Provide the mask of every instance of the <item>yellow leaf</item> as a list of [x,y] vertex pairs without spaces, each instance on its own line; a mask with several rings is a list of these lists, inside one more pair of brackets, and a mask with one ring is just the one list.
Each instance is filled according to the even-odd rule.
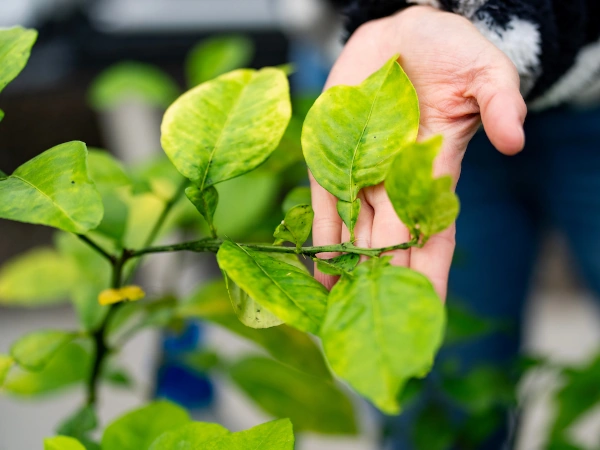
[[98,300],[100,304],[104,306],[119,303],[125,301],[135,301],[143,299],[145,296],[145,292],[138,286],[131,285],[133,286],[127,286],[117,289],[109,289],[102,291],[99,295]]

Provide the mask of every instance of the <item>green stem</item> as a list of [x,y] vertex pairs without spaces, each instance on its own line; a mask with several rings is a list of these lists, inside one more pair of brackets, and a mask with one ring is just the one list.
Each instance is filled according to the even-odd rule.
[[[297,254],[311,257],[321,253],[328,253],[333,252],[357,254],[372,257],[377,257],[386,252],[397,250],[405,250],[419,245],[419,239],[416,238],[408,242],[387,247],[371,249],[355,247],[352,243],[347,243],[325,246],[302,247],[298,248],[272,245],[254,244],[238,244],[244,247],[264,252],[279,253]],[[148,254],[174,252],[182,251],[201,252],[211,252],[216,253],[224,241],[217,239],[208,238],[202,240],[172,245],[152,247],[135,251],[127,251],[127,258],[136,258]]]
[[166,202],[162,212],[144,243],[144,247],[147,247],[153,244],[161,230],[168,216],[177,202],[184,193],[186,188],[189,184],[187,180],[183,180],[177,189],[176,193]]

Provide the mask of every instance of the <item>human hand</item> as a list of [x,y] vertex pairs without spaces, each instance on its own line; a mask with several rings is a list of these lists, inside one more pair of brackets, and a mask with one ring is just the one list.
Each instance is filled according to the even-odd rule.
[[[459,179],[461,162],[468,143],[482,121],[486,133],[493,145],[501,152],[508,155],[516,154],[523,148],[525,139],[522,125],[526,115],[526,107],[519,90],[519,77],[516,69],[508,57],[490,42],[466,18],[425,6],[412,6],[393,16],[367,23],[355,32],[331,71],[325,89],[341,84],[357,85],[377,70],[395,54],[400,54],[399,62],[416,88],[421,110],[419,141],[440,134],[444,136],[444,146],[434,165],[435,175],[451,175],[456,183]],[[355,228],[356,247],[381,248],[410,240],[409,231],[399,220],[387,196],[384,186],[380,185],[363,189],[359,196],[362,202],[361,212]],[[455,226],[430,238],[425,247],[391,252],[393,264],[409,267],[428,276],[441,298],[446,297],[448,274],[455,246]],[[311,175],[312,200],[315,216],[313,231],[314,244],[319,246],[347,242],[351,236],[336,211],[337,199],[320,186]],[[331,289],[337,278],[316,271],[316,277],[327,287]]]

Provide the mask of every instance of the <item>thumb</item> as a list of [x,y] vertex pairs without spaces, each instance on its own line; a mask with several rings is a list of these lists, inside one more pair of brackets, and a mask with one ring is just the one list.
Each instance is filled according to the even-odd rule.
[[525,137],[523,125],[527,112],[527,107],[519,89],[520,82],[518,74],[513,64],[508,59],[505,63],[490,67],[485,74],[474,79],[474,96],[479,106],[481,117],[486,134],[497,150],[506,155],[513,155],[521,151],[525,144]]

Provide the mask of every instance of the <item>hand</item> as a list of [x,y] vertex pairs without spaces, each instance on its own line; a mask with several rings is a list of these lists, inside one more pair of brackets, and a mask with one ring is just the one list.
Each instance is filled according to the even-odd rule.
[[[502,153],[512,155],[522,150],[525,139],[523,129],[526,107],[519,90],[519,77],[515,67],[506,55],[485,38],[469,21],[455,14],[444,12],[425,6],[412,6],[393,16],[367,23],[355,32],[331,71],[326,88],[341,84],[357,85],[377,70],[395,54],[400,54],[399,62],[415,86],[419,98],[421,113],[419,141],[440,134],[444,136],[444,146],[434,165],[435,175],[450,174],[456,183],[459,179],[461,162],[468,143],[482,122],[486,133],[493,145]],[[365,188],[360,195],[362,208],[355,230],[356,246],[378,248],[405,242],[410,239],[408,230],[399,220],[388,198],[383,185]],[[446,298],[448,275],[455,246],[455,226],[431,238],[424,247],[392,252],[393,263],[411,268],[429,277],[441,298]],[[311,178],[312,198],[315,215],[313,234],[315,245],[328,245],[349,241],[349,233],[336,212],[336,199]],[[316,276],[326,287],[331,288],[337,279],[317,271]]]

